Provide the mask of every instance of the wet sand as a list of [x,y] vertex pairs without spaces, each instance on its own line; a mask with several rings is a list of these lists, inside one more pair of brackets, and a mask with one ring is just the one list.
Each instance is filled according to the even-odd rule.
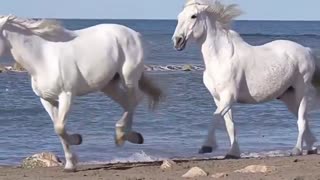
[[[162,162],[134,163],[124,163],[100,165],[87,165],[79,166],[78,171],[73,173],[68,173],[64,172],[62,167],[28,169],[22,169],[18,167],[0,167],[0,180],[111,180],[130,179],[134,180],[143,179],[157,179],[165,180],[186,179],[181,177],[185,173],[192,167],[197,166],[206,171],[209,175],[206,177],[192,178],[195,179],[215,179],[210,176],[217,173],[226,173],[228,174],[219,179],[228,179],[237,180],[241,179],[246,180],[270,179],[275,180],[281,179],[300,180],[307,180],[320,179],[320,155],[303,155],[305,156],[289,157],[279,157],[257,158],[253,158],[234,160],[188,160],[174,161],[178,163],[171,168],[165,170],[159,169]],[[275,168],[271,172],[263,173],[238,173],[233,171],[245,168],[247,165],[259,165],[274,166]]]

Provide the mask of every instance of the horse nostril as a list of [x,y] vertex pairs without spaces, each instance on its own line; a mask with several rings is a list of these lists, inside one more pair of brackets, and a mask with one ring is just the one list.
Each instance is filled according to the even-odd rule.
[[176,44],[180,44],[183,39],[182,37],[177,37],[175,38]]
[[179,44],[181,42],[182,38],[180,37],[176,37],[176,43]]

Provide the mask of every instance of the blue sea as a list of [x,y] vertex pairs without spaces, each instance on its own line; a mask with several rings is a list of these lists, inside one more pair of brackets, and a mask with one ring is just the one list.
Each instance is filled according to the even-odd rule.
[[[199,155],[198,151],[207,133],[209,123],[212,119],[215,106],[212,98],[202,83],[202,68],[189,72],[180,71],[170,67],[179,67],[184,64],[192,64],[196,67],[202,67],[203,63],[198,46],[194,43],[188,43],[186,51],[178,52],[173,49],[171,38],[177,22],[173,20],[60,20],[68,29],[78,29],[102,23],[116,23],[126,25],[141,33],[149,43],[151,52],[145,64],[156,66],[155,71],[148,72],[165,90],[167,97],[156,112],[149,112],[145,100],[139,107],[134,118],[134,129],[144,135],[145,143],[141,145],[127,143],[121,148],[116,147],[114,143],[114,128],[116,121],[122,116],[122,109],[107,97],[99,93],[90,94],[76,99],[68,118],[68,130],[72,133],[79,133],[83,135],[83,144],[72,147],[79,157],[80,163],[99,163],[137,161],[152,161],[167,158],[199,158],[224,156],[229,147],[229,140],[223,123],[219,128],[217,134],[219,149],[211,154]],[[54,152],[63,159],[63,152],[58,138],[54,131],[50,118],[41,105],[39,99],[33,92],[30,85],[30,77],[25,73],[18,73],[10,72],[0,74],[0,165],[17,165],[26,157],[39,152],[48,151]],[[296,143],[297,131],[296,120],[293,115],[289,113],[284,105],[277,101],[256,105],[235,105],[234,118],[241,150],[244,156],[263,156],[286,155]],[[259,45],[277,39],[289,39],[320,51],[320,22],[302,21],[236,21],[233,25],[233,29],[240,33],[245,40],[253,45]],[[316,136],[320,138],[320,116],[319,111],[310,113],[311,127]],[[1,60],[1,64],[12,64],[13,62],[9,56]]]

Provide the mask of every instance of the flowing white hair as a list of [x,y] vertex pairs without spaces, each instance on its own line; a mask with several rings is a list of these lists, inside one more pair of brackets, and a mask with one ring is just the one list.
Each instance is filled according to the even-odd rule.
[[215,20],[219,22],[223,28],[229,28],[230,23],[237,17],[241,15],[243,13],[239,8],[237,4],[223,5],[220,1],[216,0],[187,0],[185,4],[185,6],[194,5],[206,5],[209,7],[204,10],[215,17]]
[[48,38],[50,39],[56,37],[70,38],[72,39],[75,35],[70,31],[64,28],[59,21],[55,20],[43,19],[35,20],[37,19],[31,19],[21,18],[13,15],[9,15],[7,16],[0,16],[0,18],[8,18],[7,23],[13,26],[21,29],[25,29],[29,30],[34,34],[44,38]]

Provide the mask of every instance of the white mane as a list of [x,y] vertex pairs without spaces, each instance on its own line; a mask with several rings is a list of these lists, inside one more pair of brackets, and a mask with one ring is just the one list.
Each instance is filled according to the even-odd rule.
[[59,21],[55,20],[42,19],[38,20],[32,19],[27,19],[18,17],[11,15],[7,16],[0,16],[0,18],[8,17],[7,25],[8,24],[9,24],[17,28],[22,29],[30,30],[32,34],[36,35],[48,40],[52,40],[54,41],[59,39],[60,40],[69,40],[74,38],[75,34],[70,31],[66,29],[61,25]]
[[225,5],[220,2],[217,0],[187,0],[185,6],[194,5],[208,5],[208,7],[205,11],[209,13],[210,14],[212,14],[216,21],[220,23],[223,28],[229,28],[230,23],[237,17],[241,15],[242,13],[243,12],[239,9],[237,4],[235,4]]

